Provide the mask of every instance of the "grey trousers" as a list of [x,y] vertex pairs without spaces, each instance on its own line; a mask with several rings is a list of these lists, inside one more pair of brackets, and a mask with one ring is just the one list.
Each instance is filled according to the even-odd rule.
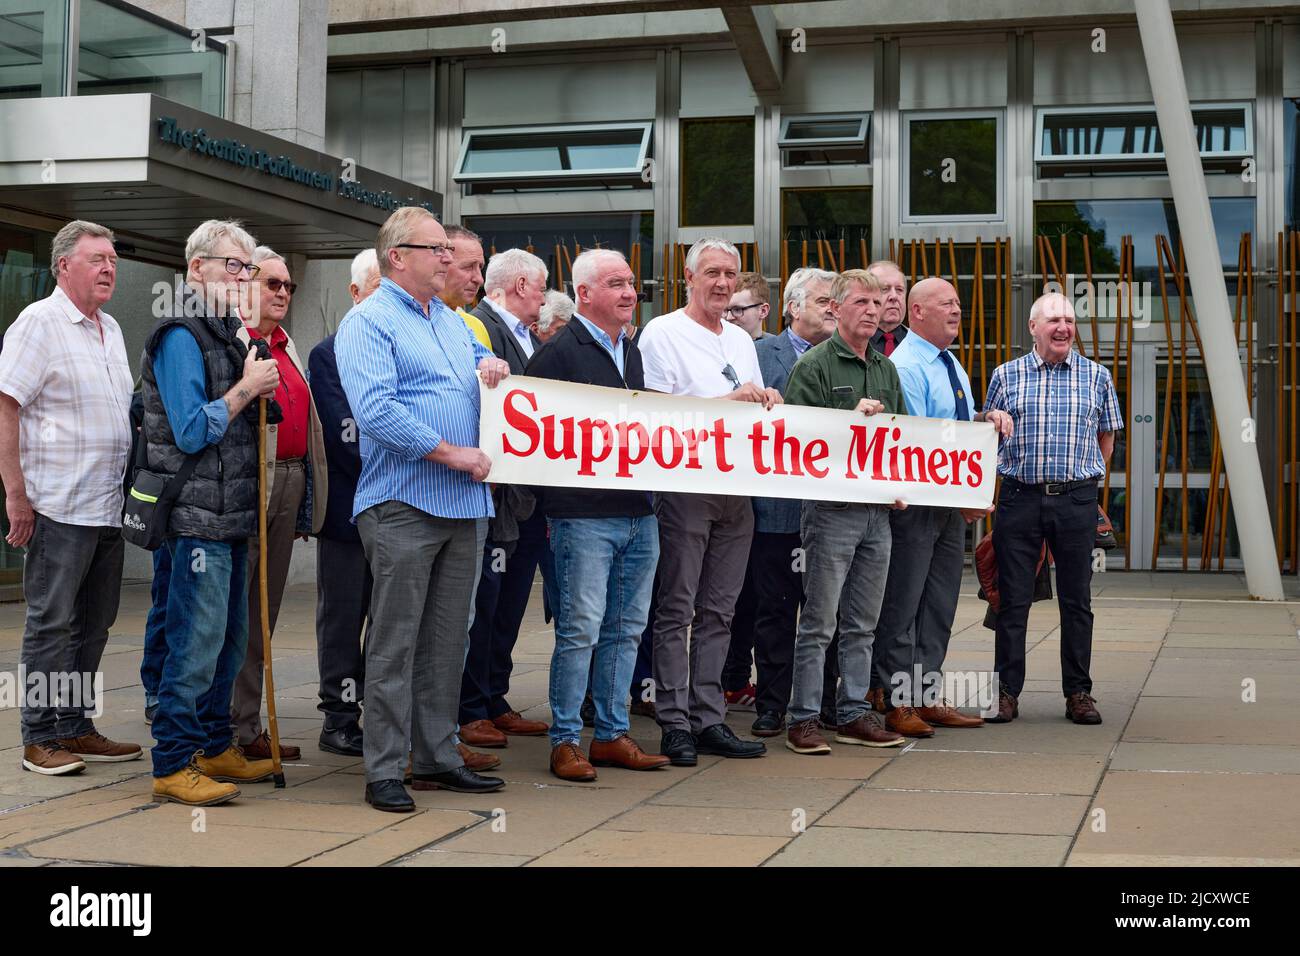
[[794,654],[793,685],[788,713],[791,725],[818,716],[822,702],[825,656],[838,627],[838,656],[840,679],[836,700],[836,716],[841,726],[866,713],[871,671],[872,648],[890,561],[891,539],[889,506],[810,501],[803,504],[801,530],[805,556],[805,603],[799,621]]
[[[267,511],[268,628],[273,632],[277,622],[289,569],[298,512],[305,492],[306,475],[302,459],[275,462],[276,472]],[[232,724],[238,744],[247,745],[262,734],[260,715],[263,691],[263,647],[258,566],[259,550],[256,537],[249,540],[248,573],[248,636],[247,651],[232,692]]]
[[390,501],[371,507],[358,516],[357,523],[374,580],[370,622],[365,653],[366,700],[363,748],[367,783],[403,778],[409,751],[413,756],[415,773],[442,773],[464,765],[456,748],[457,713],[475,565],[482,551],[485,523],[470,519],[440,519],[401,502]]
[[119,528],[83,526],[61,523],[37,513],[32,538],[27,545],[23,581],[27,610],[20,659],[26,678],[20,690],[25,694],[20,719],[23,745],[81,736],[95,731],[91,716],[100,706],[95,696],[94,675],[98,672],[109,629],[117,617],[125,546]]
[[656,496],[655,509],[659,527],[661,557],[653,627],[653,656],[657,719],[663,730],[678,729],[698,734],[702,729],[724,722],[725,708],[721,678],[730,643],[731,622],[745,576],[755,521],[749,497],[709,494],[664,493]]
[[[884,689],[893,706],[923,706],[924,683],[942,672],[958,602],[965,551],[966,522],[958,509],[914,506],[891,514],[893,544],[883,605],[876,630],[875,683]],[[918,668],[922,682],[916,681]]]

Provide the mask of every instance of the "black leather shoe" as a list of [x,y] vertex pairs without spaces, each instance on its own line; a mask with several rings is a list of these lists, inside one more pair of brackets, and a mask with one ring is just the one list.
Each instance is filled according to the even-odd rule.
[[354,723],[333,726],[326,724],[323,728],[319,738],[318,745],[322,751],[347,756],[363,757],[363,736],[360,727]]
[[698,760],[695,738],[690,732],[678,729],[668,729],[662,733],[660,751],[663,755],[668,756],[672,765],[677,766],[695,766]]
[[412,812],[415,808],[415,803],[403,786],[400,780],[394,779],[389,779],[366,784],[365,801],[379,810],[393,812]]
[[591,728],[595,728],[596,710],[593,699],[589,695],[586,696],[580,709],[580,716],[584,727]]
[[492,792],[502,789],[506,782],[500,778],[476,774],[464,765],[453,770],[432,774],[413,774],[414,787],[419,790],[436,789],[475,794]]
[[751,733],[760,737],[771,737],[779,735],[784,731],[784,716],[774,711],[762,712],[751,726]]
[[737,737],[726,724],[717,724],[710,727],[704,728],[696,738],[696,749],[699,754],[711,754],[731,758],[750,758],[762,756],[766,753],[766,745],[758,741],[744,741]]

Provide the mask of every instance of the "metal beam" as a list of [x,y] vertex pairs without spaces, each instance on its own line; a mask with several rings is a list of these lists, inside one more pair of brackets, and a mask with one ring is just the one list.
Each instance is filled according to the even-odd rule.
[[779,93],[782,84],[781,53],[777,36],[775,18],[769,6],[727,5],[720,8],[755,93],[761,95]]
[[1193,129],[1189,101],[1169,0],[1135,0],[1138,25],[1165,152],[1171,189],[1183,241],[1204,349],[1204,358],[1228,477],[1233,493],[1233,509],[1250,595],[1267,601],[1284,599],[1250,408],[1243,378],[1201,160]]

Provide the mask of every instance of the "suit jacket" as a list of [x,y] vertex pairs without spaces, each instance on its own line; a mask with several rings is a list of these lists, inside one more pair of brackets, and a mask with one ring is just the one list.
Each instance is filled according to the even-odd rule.
[[335,351],[335,335],[330,335],[313,348],[308,359],[312,392],[322,425],[328,475],[328,496],[326,512],[318,533],[322,537],[360,544],[359,532],[351,522],[352,509],[361,469],[358,432],[351,408],[340,382]]
[[[324,520],[329,490],[327,459],[320,418],[317,411],[311,380],[301,361],[291,337],[287,337],[285,349],[293,364],[308,386],[309,398],[308,448],[306,488],[296,524],[295,534],[318,534]],[[266,494],[269,505],[274,480],[278,424],[269,424],[267,428]],[[251,338],[242,322],[236,336],[246,349],[250,344]]]
[[[492,350],[496,356],[507,361],[512,375],[523,375],[529,358],[522,348],[514,331],[496,309],[491,301],[485,296],[471,313],[482,321],[488,332]],[[530,330],[529,335],[533,346],[534,354],[543,344]]]
[[[764,384],[784,394],[790,373],[799,357],[788,334],[784,331],[778,335],[766,337],[756,342],[755,347]],[[752,501],[755,515],[755,531],[762,533],[798,533],[800,529],[801,501],[795,499],[765,498],[754,497]]]
[[[878,328],[871,338],[870,343],[872,349],[879,352],[884,356],[885,350],[884,331]],[[905,337],[909,334],[909,329],[905,324],[901,324],[893,330],[895,341],[895,347],[902,342]]]

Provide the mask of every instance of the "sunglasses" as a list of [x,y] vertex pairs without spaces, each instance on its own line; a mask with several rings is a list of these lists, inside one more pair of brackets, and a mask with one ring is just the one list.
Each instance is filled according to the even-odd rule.
[[293,295],[298,287],[297,283],[279,279],[280,278],[269,278],[264,280],[267,287],[272,293],[277,293],[284,289],[289,296]]
[[739,389],[742,384],[737,373],[729,362],[722,368],[722,373],[732,385],[733,391]]

